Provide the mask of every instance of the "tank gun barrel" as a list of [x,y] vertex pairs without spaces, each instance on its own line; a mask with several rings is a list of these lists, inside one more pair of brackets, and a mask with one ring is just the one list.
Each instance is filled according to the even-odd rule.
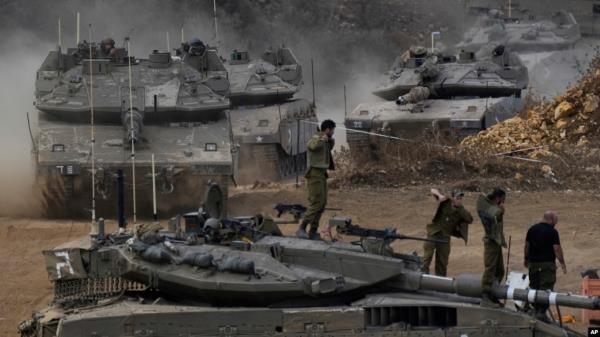
[[[479,275],[465,274],[460,275],[455,278],[447,277],[443,277],[416,272],[411,272],[404,275],[396,286],[412,290],[430,290],[460,295],[470,297],[481,297],[483,293],[481,286],[481,278]],[[545,290],[515,288],[507,285],[494,285],[491,291],[492,295],[499,299],[507,299],[539,304],[555,305],[585,309],[600,310],[600,298],[554,292]]]

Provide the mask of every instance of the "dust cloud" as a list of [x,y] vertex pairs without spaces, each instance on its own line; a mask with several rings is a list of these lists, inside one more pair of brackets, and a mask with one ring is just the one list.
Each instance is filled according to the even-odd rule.
[[[118,46],[123,46],[125,36],[131,37],[132,54],[144,58],[154,49],[164,50],[179,47],[182,29],[186,40],[196,36],[213,46],[218,46],[221,55],[226,58],[232,49],[249,50],[253,57],[257,57],[267,48],[284,44],[292,49],[303,66],[305,84],[298,97],[312,99],[311,59],[314,63],[317,111],[319,119],[332,118],[341,126],[344,118],[344,105],[349,112],[359,103],[379,100],[370,93],[375,86],[381,73],[387,70],[395,57],[413,43],[427,44],[430,31],[452,32],[457,25],[460,9],[449,5],[445,0],[434,0],[424,3],[414,0],[372,2],[364,0],[335,2],[321,1],[217,0],[218,38],[215,34],[211,0],[166,2],[157,0],[108,1],[59,0],[53,1],[31,0],[27,1],[5,0],[0,3],[0,33],[4,38],[0,43],[0,107],[3,118],[0,128],[2,159],[0,163],[0,185],[3,191],[0,197],[0,215],[36,215],[34,197],[35,157],[32,153],[32,143],[26,116],[29,111],[33,123],[31,129],[35,138],[35,118],[37,114],[33,105],[35,72],[49,51],[57,47],[58,41],[58,18],[61,18],[61,35],[63,48],[72,47],[76,44],[76,12],[81,14],[80,39],[96,41],[109,36],[114,38]],[[345,133],[340,129],[337,134],[338,144],[345,144]],[[437,12],[446,15],[443,22],[436,18]],[[346,86],[346,105],[344,101],[344,86]]]

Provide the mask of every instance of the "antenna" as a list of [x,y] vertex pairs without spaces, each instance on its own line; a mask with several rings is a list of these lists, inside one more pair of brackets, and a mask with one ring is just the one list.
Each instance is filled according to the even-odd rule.
[[344,116],[347,116],[347,106],[346,85],[343,86],[344,102]]
[[80,14],[81,13],[77,12],[76,17],[76,46],[79,44],[80,40]]
[[95,187],[95,178],[96,174],[95,161],[95,139],[94,116],[94,103],[93,82],[93,78],[92,45],[92,26],[90,23],[88,27],[89,39],[89,56],[90,90],[90,122],[91,126],[90,130],[91,144],[91,154],[92,176],[92,225],[94,225],[96,220],[96,210]]
[[58,45],[60,49],[62,49],[62,45],[61,26],[61,19],[62,18],[58,17]]
[[313,109],[316,105],[315,96],[315,90],[314,71],[314,62],[312,58],[311,59],[311,73],[312,91],[312,101]]
[[167,30],[166,35],[166,40],[167,52],[171,53],[170,42],[169,32]]
[[213,6],[214,22],[215,38],[215,42],[218,50],[220,42],[219,44],[218,32],[217,15],[217,13],[216,0],[213,0]]
[[137,221],[136,195],[136,191],[135,160],[135,137],[133,113],[133,105],[132,82],[131,52],[130,41],[130,37],[126,38],[128,54],[128,67],[129,89],[129,103],[130,121],[131,143],[132,174],[132,185],[133,215],[133,219],[134,225]]
[[157,209],[156,189],[156,185],[155,164],[155,157],[154,153],[152,153],[151,158],[152,182],[153,204],[153,217],[156,222],[158,220]]

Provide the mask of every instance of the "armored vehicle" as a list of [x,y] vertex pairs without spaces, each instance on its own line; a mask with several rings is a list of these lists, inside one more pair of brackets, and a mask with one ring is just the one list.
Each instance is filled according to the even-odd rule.
[[[139,226],[134,234],[105,235],[102,228],[94,235],[44,252],[48,274],[54,285],[54,299],[51,305],[20,325],[21,337],[118,336],[452,336],[575,336],[579,334],[548,320],[539,320],[523,312],[507,308],[480,306],[481,282],[478,276],[460,275],[455,278],[433,276],[420,273],[420,258],[413,254],[401,254],[388,249],[390,240],[404,238],[393,230],[369,230],[351,223],[351,219],[340,217],[332,219],[330,224],[346,235],[358,235],[362,238],[354,244],[341,241],[317,241],[265,234],[254,219],[228,220],[213,218],[209,207],[187,218],[184,225],[172,221],[169,230],[162,230],[156,225]],[[495,298],[600,310],[599,298],[496,285],[492,293]],[[386,249],[375,249],[377,242]]]
[[[447,139],[459,140],[468,135],[476,133],[494,124],[514,116],[519,111],[523,108],[523,100],[513,97],[484,98],[446,99],[427,99],[429,89],[422,87],[416,87],[407,94],[399,97],[398,102],[380,102],[359,104],[353,111],[346,115],[345,122],[347,128],[352,130],[346,134],[350,149],[357,153],[368,153],[378,150],[382,144],[390,140],[416,140],[424,136],[438,134],[443,136]],[[373,134],[383,135],[387,137],[381,137]]]
[[285,178],[304,171],[306,167],[306,142],[316,131],[317,120],[314,106],[307,100],[292,97],[300,90],[303,80],[301,66],[290,49],[285,47],[280,47],[274,50],[268,48],[259,58],[251,59],[247,51],[233,51],[226,65],[231,83],[230,98],[234,106],[230,114],[234,139],[239,148],[238,180],[242,183],[251,183],[258,179],[275,180]]
[[500,10],[490,10],[487,15],[480,16],[472,26],[465,32],[463,41],[456,46],[460,49],[477,50],[488,44],[498,45],[502,44],[516,52],[539,52],[573,48],[575,44],[581,37],[577,21],[571,13],[562,10],[554,13],[547,19],[542,20],[525,15],[521,17],[515,16],[508,17]]
[[[146,60],[129,56],[125,48],[116,48],[112,39],[106,39],[100,45],[85,41],[65,53],[60,50],[50,52],[37,73],[35,105],[39,111],[39,126],[35,136],[35,149],[38,178],[41,183],[47,214],[53,216],[68,216],[79,215],[91,206],[93,183],[96,194],[98,212],[109,214],[116,209],[109,197],[116,192],[116,182],[119,172],[123,173],[125,185],[135,188],[140,212],[144,213],[152,204],[152,155],[154,155],[159,211],[179,211],[194,206],[181,203],[181,196],[200,198],[207,181],[217,181],[226,186],[232,173],[231,128],[224,112],[229,106],[227,73],[215,50],[207,49],[188,55],[184,61],[172,58],[170,53],[153,51]],[[130,210],[132,198],[128,187],[125,192]],[[135,160],[136,180],[133,186],[132,158]],[[191,67],[190,63],[201,64],[199,68]]]
[[431,98],[476,97],[500,97],[513,95],[519,97],[522,90],[526,88],[528,83],[528,71],[516,55],[501,45],[492,48],[485,48],[477,53],[463,50],[457,55],[448,55],[441,53],[432,53],[421,47],[412,47],[406,52],[395,60],[390,70],[383,75],[373,94],[387,100],[395,100],[400,96],[406,94],[413,88],[419,86],[428,87]]

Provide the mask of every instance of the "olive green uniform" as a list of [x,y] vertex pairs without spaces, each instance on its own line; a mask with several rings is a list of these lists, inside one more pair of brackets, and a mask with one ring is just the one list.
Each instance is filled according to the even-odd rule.
[[334,146],[334,139],[330,138],[326,139],[322,138],[323,133],[314,134],[307,145],[308,153],[308,170],[305,176],[307,183],[307,188],[309,205],[302,222],[310,225],[314,232],[318,228],[321,216],[327,204],[327,169],[334,169],[331,152]]
[[503,231],[503,211],[501,207],[495,204],[485,196],[481,195],[477,202],[477,211],[484,227],[484,272],[482,278],[482,292],[489,293],[495,280],[499,284],[504,276],[504,271],[502,247],[507,247]]
[[467,237],[459,229],[461,225],[469,225],[473,220],[471,215],[462,205],[458,207],[454,207],[451,200],[447,200],[440,203],[432,222],[426,226],[427,234],[428,239],[445,240],[449,243],[443,243],[425,242],[424,247],[423,264],[421,270],[422,272],[429,273],[431,263],[435,254],[435,274],[439,276],[446,276],[450,252],[450,237],[453,236],[463,237],[466,243]]

